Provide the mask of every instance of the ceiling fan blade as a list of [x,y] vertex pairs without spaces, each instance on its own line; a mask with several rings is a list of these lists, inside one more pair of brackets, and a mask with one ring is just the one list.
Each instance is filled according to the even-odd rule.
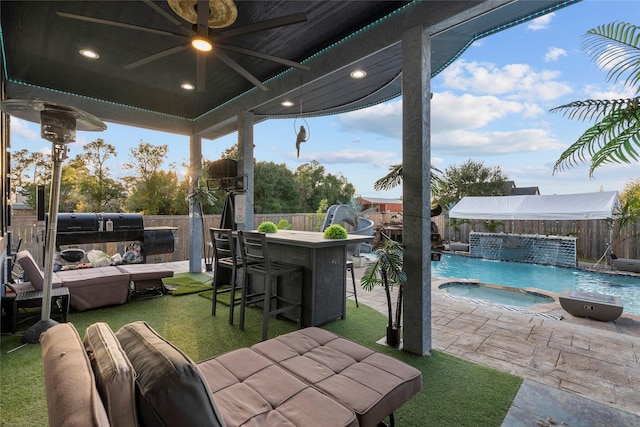
[[213,35],[213,39],[227,38],[266,30],[295,24],[308,21],[305,13],[298,13],[262,21],[256,23],[243,26],[233,29],[226,30]]
[[260,52],[247,49],[231,45],[227,45],[217,44],[218,48],[239,53],[267,60],[298,69],[305,71],[309,71],[311,68],[309,65],[301,64],[297,62],[278,57]]
[[204,92],[206,84],[206,56],[204,53],[198,52],[197,56],[196,77],[196,86],[197,92]]
[[125,65],[124,68],[130,70],[170,55],[176,53],[189,47],[189,43],[184,45],[181,45],[170,48],[139,60],[129,64]]
[[114,21],[105,20],[103,19],[86,16],[71,14],[63,12],[55,12],[60,16],[66,18],[101,24],[119,27],[152,33],[157,34],[183,38],[189,37],[184,35],[162,30],[135,25]]
[[213,53],[217,57],[230,67],[248,80],[260,89],[264,91],[269,89],[261,82],[249,72],[239,64],[225,54],[219,50],[214,50]]
[[186,32],[186,34],[193,36],[195,34],[192,29],[190,24],[187,26],[181,21],[176,18],[171,14],[167,12],[158,5],[152,0],[141,0],[151,8],[170,22]]

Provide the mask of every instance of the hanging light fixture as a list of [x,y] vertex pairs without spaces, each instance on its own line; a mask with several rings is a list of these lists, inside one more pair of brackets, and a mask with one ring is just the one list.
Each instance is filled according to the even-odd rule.
[[[294,120],[294,132],[296,135],[296,142],[297,158],[299,158],[300,150],[300,145],[310,139],[310,128],[303,116],[303,111],[302,88],[302,77],[300,77],[300,102],[299,100],[300,108],[300,112],[299,117]],[[297,123],[298,119],[304,122],[309,130],[308,133],[303,124],[301,124],[298,130]]]
[[40,334],[58,323],[50,319],[54,252],[56,244],[57,223],[61,175],[61,165],[67,156],[67,144],[76,141],[76,130],[93,131],[102,131],[106,129],[104,122],[96,117],[79,109],[50,102],[38,100],[12,99],[0,102],[0,109],[13,116],[32,122],[41,123],[41,137],[53,143],[51,156],[53,163],[52,170],[49,209],[49,223],[45,243],[45,253],[44,276],[41,319],[26,332],[22,339],[22,343],[39,343]]

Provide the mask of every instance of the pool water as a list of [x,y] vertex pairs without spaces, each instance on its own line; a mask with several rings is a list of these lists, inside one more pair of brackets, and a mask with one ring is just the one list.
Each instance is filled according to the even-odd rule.
[[520,292],[506,289],[502,289],[473,283],[451,282],[440,285],[439,288],[450,294],[468,298],[488,300],[500,304],[519,307],[528,307],[539,304],[551,303],[555,301],[554,298],[547,296],[530,292]]
[[432,275],[445,278],[474,279],[482,283],[492,284],[517,288],[536,288],[556,293],[560,293],[564,289],[568,289],[620,296],[626,313],[640,315],[640,278],[631,276],[596,273],[577,269],[516,262],[500,261],[489,260],[450,254],[443,254],[440,261],[431,263]]

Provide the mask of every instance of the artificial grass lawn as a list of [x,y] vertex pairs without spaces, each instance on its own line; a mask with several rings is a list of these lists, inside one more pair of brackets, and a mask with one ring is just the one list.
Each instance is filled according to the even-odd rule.
[[175,289],[168,290],[170,295],[177,296],[202,292],[211,289],[211,276],[201,273],[178,273],[172,277],[163,278],[162,281],[165,286],[168,285]]
[[[386,320],[383,315],[363,305],[357,309],[352,301],[347,300],[347,320],[337,320],[322,327],[373,349],[404,361],[421,370],[424,384],[423,390],[411,400],[395,412],[397,426],[445,425],[450,426],[500,426],[521,383],[521,378],[465,361],[438,351],[433,351],[430,356],[419,356],[375,344],[385,334]],[[134,300],[124,305],[70,314],[69,318],[83,338],[85,329],[94,322],[107,322],[114,331],[131,321],[144,320],[162,335],[196,361],[207,359],[240,347],[247,347],[261,340],[261,312],[256,309],[248,309],[244,333],[238,330],[236,317],[235,327],[228,324],[228,306],[218,303],[216,316],[211,316],[211,301],[196,294],[178,297],[164,296],[156,299]],[[0,340],[0,426],[47,426],[47,413],[40,345],[31,345],[6,353],[21,345],[21,336],[2,336]],[[269,323],[270,337],[295,330],[295,323],[273,319]]]

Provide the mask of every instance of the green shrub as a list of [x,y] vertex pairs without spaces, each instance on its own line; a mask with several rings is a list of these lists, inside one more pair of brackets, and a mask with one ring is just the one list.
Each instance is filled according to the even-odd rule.
[[330,239],[345,239],[347,236],[347,232],[346,230],[343,226],[335,224],[330,226],[324,231],[324,237]]
[[264,221],[266,222],[262,222],[258,228],[259,233],[260,232],[269,233],[273,233],[277,232],[277,228],[276,224],[270,221]]
[[277,229],[280,230],[291,230],[293,226],[289,222],[289,221],[285,219],[281,219],[278,223],[277,225]]

